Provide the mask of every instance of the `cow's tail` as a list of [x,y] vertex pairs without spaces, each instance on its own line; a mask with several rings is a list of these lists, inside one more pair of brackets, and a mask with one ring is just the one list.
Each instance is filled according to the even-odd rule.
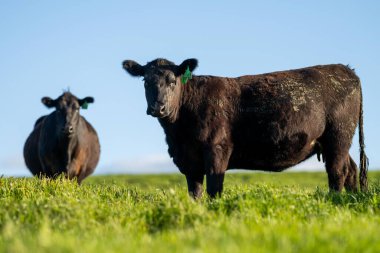
[[362,89],[360,92],[360,106],[359,127],[359,134],[360,154],[360,187],[361,191],[367,191],[368,189],[368,183],[367,179],[368,165],[369,164],[368,159],[365,153],[364,135],[363,122],[363,100]]

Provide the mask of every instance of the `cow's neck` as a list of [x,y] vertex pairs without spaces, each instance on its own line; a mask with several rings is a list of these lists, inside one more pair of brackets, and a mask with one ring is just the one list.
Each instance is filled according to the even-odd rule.
[[195,118],[197,113],[196,113],[199,106],[200,102],[204,98],[202,98],[197,86],[197,76],[192,76],[194,77],[185,84],[179,84],[183,85],[178,99],[177,107],[174,108],[170,116],[162,119],[158,118],[159,122],[163,128],[166,135],[170,138],[176,136],[179,122],[181,121],[181,117],[188,117]]
[[181,117],[181,111],[185,112],[185,116],[196,117],[199,112],[199,108],[205,98],[204,97],[204,92],[201,91],[201,88],[198,83],[199,83],[199,77],[197,76],[193,76],[193,78],[183,85],[181,92],[181,94],[178,113],[178,117]]
[[197,77],[193,76],[192,80],[188,80],[186,84],[181,84],[181,90],[178,96],[177,106],[172,109],[172,111],[168,117],[162,119],[158,119],[163,128],[168,128],[172,129],[176,125],[178,121],[181,117],[181,111],[187,111],[186,115],[188,116],[188,113],[194,110],[197,104],[199,104],[197,95],[199,94],[197,86],[196,88]]

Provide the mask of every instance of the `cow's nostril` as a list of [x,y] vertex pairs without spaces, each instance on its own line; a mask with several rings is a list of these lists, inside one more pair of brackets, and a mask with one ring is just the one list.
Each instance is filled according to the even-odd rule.
[[163,113],[165,110],[165,106],[163,105],[161,106],[160,107],[160,113]]
[[73,126],[70,126],[68,130],[70,132],[68,133],[73,133],[74,131],[74,130]]

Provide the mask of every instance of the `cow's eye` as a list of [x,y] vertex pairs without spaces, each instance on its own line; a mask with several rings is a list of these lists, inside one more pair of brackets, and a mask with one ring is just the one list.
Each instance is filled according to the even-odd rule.
[[71,106],[72,110],[77,111],[79,111],[79,106],[78,106],[74,104]]

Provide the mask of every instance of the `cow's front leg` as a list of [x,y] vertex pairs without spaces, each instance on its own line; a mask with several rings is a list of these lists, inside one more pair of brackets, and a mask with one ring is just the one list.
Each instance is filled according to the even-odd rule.
[[186,175],[186,177],[188,188],[189,195],[195,199],[199,198],[202,196],[203,190],[203,183],[204,175],[202,174],[200,175]]
[[222,172],[213,174],[208,174],[206,175],[207,187],[207,191],[208,195],[212,198],[214,198],[217,196],[221,196],[223,189],[224,176],[225,172]]
[[206,148],[205,153],[205,166],[206,174],[207,192],[210,197],[213,198],[217,196],[221,196],[223,189],[224,175],[227,169],[228,163],[231,153],[231,148],[226,145],[216,144],[218,145],[213,145]]
[[80,184],[80,182],[79,178],[82,171],[82,167],[80,163],[75,159],[74,159],[66,166],[67,178],[71,180],[74,179]]

